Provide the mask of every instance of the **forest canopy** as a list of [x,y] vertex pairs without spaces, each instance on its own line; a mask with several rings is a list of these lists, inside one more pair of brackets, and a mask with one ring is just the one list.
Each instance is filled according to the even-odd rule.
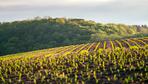
[[34,19],[30,20],[18,21],[10,22],[6,22],[0,23],[0,55],[12,54],[13,53],[29,51],[48,48],[61,46],[75,44],[85,43],[103,40],[110,39],[128,38],[131,37],[141,37],[148,36],[148,26],[146,25],[134,25],[116,24],[110,23],[106,24],[100,23],[96,23],[95,21],[80,19],[76,19],[56,18],[50,18],[52,17],[44,18],[37,17]]

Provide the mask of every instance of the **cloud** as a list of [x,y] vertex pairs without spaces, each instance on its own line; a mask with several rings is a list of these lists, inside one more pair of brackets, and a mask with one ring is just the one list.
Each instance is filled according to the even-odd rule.
[[115,0],[0,0],[0,6],[4,6],[4,7],[8,6],[12,6],[16,5],[14,6],[19,5],[71,5],[84,4],[88,4],[99,3],[97,4],[102,3],[113,1]]
[[0,20],[2,21],[7,20],[11,20],[9,19],[15,20],[23,18],[28,18],[38,16],[45,16],[62,17],[66,17],[90,19],[95,20],[101,22],[115,22],[131,24],[148,24],[148,16],[147,18],[148,12],[148,4],[147,6],[148,0],[0,0]]

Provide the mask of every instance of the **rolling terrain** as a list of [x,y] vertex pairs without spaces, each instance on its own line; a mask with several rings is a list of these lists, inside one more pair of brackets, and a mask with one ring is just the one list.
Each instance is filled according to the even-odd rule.
[[145,25],[131,25],[119,24],[107,23],[109,24],[98,23],[90,20],[78,19],[55,18],[41,18],[39,19],[28,20],[20,21],[8,22],[0,23],[0,56],[5,55],[18,53],[22,52],[38,50],[42,49],[46,49],[56,47],[65,46],[70,45],[83,44],[91,42],[95,42],[105,40],[110,39],[114,40],[115,39],[139,37],[147,37],[148,35],[148,27]]
[[10,55],[2,56],[0,58],[0,83],[21,83],[30,84],[51,83],[57,84],[62,83],[66,84],[69,83],[87,84],[94,83],[92,84],[99,83],[123,83],[121,84],[130,83],[145,83],[148,79],[148,68],[147,64],[148,56],[148,38],[146,37],[144,38],[132,38],[128,39],[112,40],[107,40],[90,43],[80,44],[76,45],[72,45],[61,47],[52,48],[34,51],[30,52],[14,54]]

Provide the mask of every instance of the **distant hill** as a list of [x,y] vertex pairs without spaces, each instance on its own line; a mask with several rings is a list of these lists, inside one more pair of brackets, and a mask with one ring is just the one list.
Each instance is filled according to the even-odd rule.
[[73,19],[57,18],[53,18],[49,17],[51,18],[36,18],[32,20],[17,21],[11,22],[0,23],[0,55],[12,54],[13,53],[29,51],[54,47],[62,46],[67,45],[84,43],[97,41],[109,39],[127,38],[132,37],[141,37],[148,36],[148,27],[145,25],[133,25],[115,24],[111,23],[107,24],[97,23],[93,21],[87,21],[83,19]]

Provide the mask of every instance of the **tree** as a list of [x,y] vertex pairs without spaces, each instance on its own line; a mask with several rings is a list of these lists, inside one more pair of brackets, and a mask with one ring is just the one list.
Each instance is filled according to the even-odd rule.
[[65,24],[65,19],[63,18],[56,18],[56,23],[63,24]]

